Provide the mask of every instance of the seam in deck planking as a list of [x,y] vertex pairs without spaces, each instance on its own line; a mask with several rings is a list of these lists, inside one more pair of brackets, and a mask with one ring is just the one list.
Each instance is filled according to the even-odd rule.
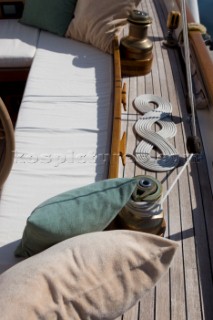
[[[205,300],[207,289],[212,288],[212,282],[203,286],[199,284],[202,277],[197,273],[198,265],[200,266],[198,254],[196,254],[196,247],[199,246],[198,239],[194,235],[194,228],[196,230],[196,225],[201,223],[204,233],[206,223],[204,218],[196,220],[193,213],[194,207],[197,203],[196,198],[196,194],[200,193],[199,202],[199,209],[203,211],[203,200],[198,179],[198,174],[205,170],[205,165],[201,167],[195,164],[190,167],[177,185],[177,191],[178,199],[176,199],[179,208],[180,216],[175,219],[179,219],[178,228],[173,226],[174,219],[171,212],[173,199],[172,195],[164,209],[168,211],[167,222],[168,226],[167,231],[167,236],[179,239],[181,243],[181,251],[179,257],[182,261],[182,266],[181,270],[177,270],[172,266],[167,275],[140,302],[130,310],[120,319],[127,320],[145,319],[149,320],[154,319],[191,319],[195,320],[204,319],[209,319],[210,311],[206,306]],[[183,77],[177,66],[181,67],[178,56],[176,52],[165,53],[157,41],[155,41],[153,51],[155,52],[156,64],[155,69],[160,79],[156,79],[153,75],[153,71],[149,76],[127,79],[126,80],[128,87],[128,109],[125,124],[127,130],[128,138],[127,152],[133,150],[137,142],[132,129],[133,114],[137,118],[137,114],[132,107],[132,100],[139,94],[144,93],[167,94],[169,99],[173,93],[178,115],[184,117],[186,116],[185,107],[185,103],[181,103],[175,93],[176,88],[184,98],[184,88],[182,85]],[[158,1],[143,1],[139,8],[148,11],[156,17],[156,10],[158,10],[158,14],[166,19],[164,10]],[[174,143],[180,146],[185,143],[186,137],[190,132],[189,124],[181,124],[179,130],[180,139],[174,139]],[[123,171],[123,176],[131,176],[137,174],[144,174],[144,172],[132,163],[127,163],[127,167]],[[159,38],[163,37],[163,32],[159,23],[156,18],[156,26],[154,20],[153,31],[156,32]],[[170,69],[171,77],[175,76],[180,82],[178,85],[174,80],[170,81],[167,77],[166,73]],[[190,197],[186,200],[183,199],[183,184],[186,188],[187,194]],[[207,241],[201,241],[201,246],[209,249],[208,238],[204,239]],[[162,74],[166,75],[166,86],[162,87],[161,82]],[[179,275],[182,285],[177,280],[175,276],[176,271]],[[207,266],[205,270],[199,270],[203,272],[211,266],[207,257]],[[162,62],[158,63],[158,54],[161,53]],[[166,182],[168,187],[172,177],[171,175]],[[172,282],[178,282],[175,289]],[[179,300],[182,292],[184,299]],[[189,261],[193,264],[190,270]],[[174,65],[170,68],[170,60]],[[156,176],[162,179],[162,174]],[[186,256],[191,252],[191,258]],[[193,295],[189,289],[193,289]],[[211,293],[209,300],[213,297]],[[133,144],[129,141],[133,139]],[[192,171],[192,177],[189,176]],[[178,170],[173,174],[176,175]],[[188,270],[184,269],[188,266]],[[209,272],[211,278],[212,274]],[[192,274],[190,279],[191,270]]]

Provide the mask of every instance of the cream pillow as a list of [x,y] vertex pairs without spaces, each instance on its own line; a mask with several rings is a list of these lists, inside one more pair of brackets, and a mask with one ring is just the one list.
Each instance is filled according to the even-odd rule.
[[74,18],[71,22],[66,33],[66,37],[69,37],[73,39],[87,43],[89,43],[105,52],[112,53],[112,43],[115,34],[119,33],[126,22],[127,18],[130,13],[140,2],[140,0],[78,0],[74,14]]
[[177,243],[160,237],[133,231],[119,230],[84,234],[62,242],[12,267],[0,276],[0,309],[6,320],[17,320],[60,319],[66,320],[114,319],[123,313],[137,302],[143,294],[153,287],[162,275],[167,271],[177,247]]

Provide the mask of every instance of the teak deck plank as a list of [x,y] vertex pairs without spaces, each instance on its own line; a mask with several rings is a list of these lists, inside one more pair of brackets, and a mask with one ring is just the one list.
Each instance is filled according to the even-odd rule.
[[[186,312],[186,319],[199,319],[201,315],[198,279],[196,264],[195,245],[193,237],[189,237],[185,239],[183,236],[182,245],[183,262],[184,268],[183,272],[185,279],[185,288],[186,310],[182,310],[183,314],[181,318],[183,318],[184,312]],[[189,194],[189,189],[187,177],[187,169],[183,174],[177,185],[180,188],[177,191],[179,195],[179,200],[180,206],[179,210],[180,214],[180,229],[182,230],[182,234],[187,230],[193,230],[193,224],[192,217],[189,213],[190,203],[190,197],[186,197],[185,194]],[[176,147],[181,155],[183,155],[186,153],[184,139],[184,135],[183,137],[179,131],[175,138]],[[176,93],[173,86],[169,85],[170,96],[173,97],[173,106],[177,104],[177,100]],[[178,74],[177,67],[173,66],[178,66],[178,62],[175,63],[175,55],[169,59],[172,63],[173,74]],[[177,117],[181,117],[181,113],[174,113],[173,111],[173,115]],[[183,110],[185,110],[185,106],[183,103]],[[169,60],[165,58],[165,62]],[[180,92],[181,87],[177,92]],[[177,314],[179,312],[177,307]],[[184,303],[181,304],[183,307]],[[177,128],[180,130],[182,128]],[[178,305],[174,304],[176,307]],[[181,67],[179,64],[179,68]],[[184,98],[182,101],[184,102]]]
[[155,288],[154,288],[144,296],[142,300],[140,302],[140,310],[138,318],[140,320],[154,320],[155,318]]
[[[213,240],[213,218],[212,211],[213,203],[205,156],[198,161],[194,159],[186,169],[163,205],[167,227],[165,236],[178,242],[180,246],[169,270],[153,289],[147,294],[130,310],[119,320],[165,320],[169,319],[176,320],[198,320],[203,319],[208,320],[212,319],[213,311],[213,285],[212,276],[213,254],[212,250]],[[122,126],[127,132],[127,154],[134,154],[134,150],[139,141],[134,132],[134,125],[138,118],[138,115],[132,104],[135,97],[145,93],[152,93],[169,99],[173,107],[173,119],[177,126],[177,135],[172,140],[180,155],[184,160],[187,154],[186,145],[186,138],[192,134],[185,101],[186,89],[186,83],[180,57],[178,50],[168,49],[162,45],[162,41],[167,32],[166,25],[167,13],[162,1],[154,0],[143,0],[138,8],[147,12],[154,18],[148,34],[153,41],[153,52],[154,58],[151,72],[144,76],[127,78],[123,79],[127,84],[127,99],[128,103],[127,110],[123,115]],[[150,174],[159,179],[163,184],[164,192],[168,189],[180,170],[182,165],[172,172],[164,173],[149,173],[135,164],[132,158],[127,158],[127,163],[120,176],[130,177],[143,174]]]

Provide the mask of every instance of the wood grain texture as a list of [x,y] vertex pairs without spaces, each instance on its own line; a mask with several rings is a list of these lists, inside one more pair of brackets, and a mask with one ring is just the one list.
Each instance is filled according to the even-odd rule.
[[122,92],[121,70],[120,61],[120,56],[118,40],[116,37],[114,40],[114,107],[113,122],[112,137],[111,150],[110,157],[109,178],[116,178],[118,175],[119,167],[118,169],[119,163],[120,150],[121,128],[121,114]]
[[[127,164],[120,172],[120,176],[131,177],[135,175],[149,174],[157,178],[163,185],[164,193],[169,188],[179,172],[186,158],[187,153],[186,144],[187,137],[192,134],[191,129],[190,117],[187,112],[186,97],[187,92],[185,74],[179,50],[175,49],[169,49],[163,46],[162,42],[167,33],[166,25],[168,10],[164,0],[142,0],[139,8],[149,13],[154,20],[148,34],[153,41],[153,62],[150,74],[143,76],[124,77],[127,87],[127,110],[122,116],[122,126],[127,130]],[[212,211],[213,205],[212,194],[209,182],[205,156],[200,159],[194,159],[183,174],[165,202],[163,206],[167,227],[165,236],[178,242],[180,246],[169,271],[147,295],[121,318],[134,320],[145,319],[165,320],[169,319],[178,320],[189,320],[211,319],[213,313],[211,299],[213,302],[213,284],[212,279],[213,235],[211,231],[213,227],[213,218]],[[135,164],[131,157],[140,139],[135,135],[134,128],[135,123],[140,116],[134,108],[133,101],[137,96],[144,93],[154,94],[167,98],[172,104],[173,108],[172,117],[177,126],[177,135],[171,140],[181,156],[180,166],[171,173],[155,173],[146,171]]]

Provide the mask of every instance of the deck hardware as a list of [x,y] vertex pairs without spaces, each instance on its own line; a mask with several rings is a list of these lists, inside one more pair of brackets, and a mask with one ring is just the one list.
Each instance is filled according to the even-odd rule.
[[180,12],[176,11],[172,11],[168,13],[167,24],[168,32],[166,37],[164,41],[163,40],[163,44],[171,48],[173,48],[177,46],[178,42],[173,36],[174,30],[178,28],[180,23],[180,16],[181,18]]
[[164,195],[163,194],[162,185],[158,180],[151,176],[146,175],[142,176],[135,176],[138,180],[138,184],[132,195],[130,199],[124,207],[119,214],[117,219],[117,223],[123,227],[134,230],[145,232],[153,233],[159,235],[163,235],[165,231],[166,227],[163,210],[163,204],[187,167],[190,163],[194,155],[191,154],[187,156],[185,164],[184,164],[176,177],[173,181],[171,185]]
[[148,179],[144,178],[146,179],[143,179],[139,180],[139,186],[144,187],[142,188],[147,188],[152,186],[152,181]]
[[121,62],[122,76],[129,76],[144,75],[150,72],[152,67],[153,55],[152,53],[153,45],[152,41],[147,37],[148,28],[152,22],[152,18],[146,12],[137,10],[133,10],[128,18],[129,26],[129,35],[122,38],[120,44]]
[[159,204],[161,200],[162,196],[162,185],[158,180],[151,176],[147,175],[141,176],[136,176],[138,182],[137,186],[128,202],[121,211],[118,216],[118,223],[122,226],[129,229],[145,232],[161,235],[162,233],[162,225],[165,225],[164,216],[161,206]]

